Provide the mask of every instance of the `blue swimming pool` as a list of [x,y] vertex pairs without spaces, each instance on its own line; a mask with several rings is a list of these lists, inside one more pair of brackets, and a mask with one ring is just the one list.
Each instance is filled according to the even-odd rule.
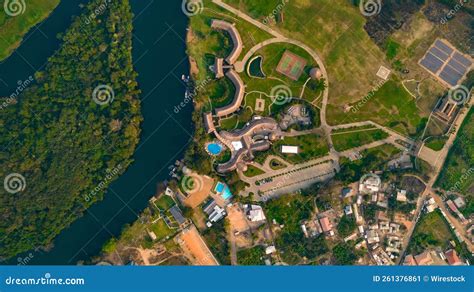
[[228,200],[229,199],[233,196],[228,186],[223,183],[219,182],[218,182],[215,188],[216,193],[219,193],[224,200]]
[[207,150],[210,154],[215,155],[216,155],[220,154],[222,150],[222,146],[220,144],[216,143],[209,143],[207,146]]

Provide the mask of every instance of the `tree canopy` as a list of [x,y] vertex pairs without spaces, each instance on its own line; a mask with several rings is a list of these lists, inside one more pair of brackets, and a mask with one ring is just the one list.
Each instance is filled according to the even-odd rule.
[[92,0],[84,9],[83,15],[74,18],[69,29],[61,35],[62,45],[48,61],[41,71],[35,74],[35,82],[4,108],[0,117],[0,176],[3,180],[10,174],[20,174],[24,179],[24,189],[17,192],[10,192],[0,187],[0,258],[8,258],[30,249],[48,245],[58,233],[72,223],[92,204],[102,198],[107,186],[127,168],[139,139],[141,118],[138,86],[132,62],[132,15],[129,0],[106,2],[99,0]]

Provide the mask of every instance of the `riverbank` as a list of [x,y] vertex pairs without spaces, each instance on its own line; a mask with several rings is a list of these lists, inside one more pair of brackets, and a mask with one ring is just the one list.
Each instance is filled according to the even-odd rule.
[[4,60],[10,56],[20,45],[28,31],[38,24],[45,20],[59,4],[60,0],[32,0],[25,4],[20,3],[14,4],[12,0],[9,5],[5,5],[3,8],[5,12],[0,14],[0,41],[0,61]]

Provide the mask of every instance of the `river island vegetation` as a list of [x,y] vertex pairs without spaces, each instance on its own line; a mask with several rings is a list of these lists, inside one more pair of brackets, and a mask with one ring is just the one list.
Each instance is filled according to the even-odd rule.
[[[59,36],[63,44],[48,61],[43,70],[35,74],[35,81],[21,94],[3,108],[0,118],[0,177],[4,178],[11,174],[24,179],[22,187],[12,193],[0,188],[0,259],[9,258],[19,253],[36,248],[48,246],[57,235],[79,217],[93,203],[102,199],[107,186],[123,172],[131,162],[131,157],[139,141],[141,117],[138,85],[132,63],[132,15],[129,0],[108,2],[93,0],[84,9],[82,16],[74,18],[69,29]],[[89,17],[94,12],[94,18]]]

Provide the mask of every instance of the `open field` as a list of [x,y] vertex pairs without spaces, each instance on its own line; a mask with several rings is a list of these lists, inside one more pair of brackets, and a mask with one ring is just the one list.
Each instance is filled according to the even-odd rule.
[[428,139],[425,145],[426,146],[433,150],[438,151],[439,151],[444,147],[446,140],[447,142],[447,137],[433,137],[429,139]]
[[372,142],[385,139],[389,136],[386,132],[377,128],[371,129],[361,129],[355,128],[349,130],[346,132],[337,133],[332,135],[332,139],[334,146],[337,151],[343,151],[364,145],[369,144]]
[[[328,154],[329,150],[328,146],[324,137],[314,134],[307,135],[294,137],[286,137],[282,140],[275,142],[273,146],[273,150],[275,154],[292,163],[300,163],[316,158],[321,157]],[[285,154],[281,153],[281,145],[292,146],[299,146],[299,154]]]
[[173,234],[173,230],[169,228],[166,224],[163,219],[161,219],[157,221],[157,222],[150,226],[150,230],[153,231],[156,236],[158,241],[163,239]]
[[393,129],[405,135],[418,135],[423,128],[425,118],[420,117],[415,100],[403,87],[399,81],[389,80],[377,90],[371,94],[357,102],[351,104],[352,108],[349,112],[344,112],[342,108],[328,105],[328,116],[333,123],[340,124],[351,122],[371,120],[375,122]]
[[20,44],[25,34],[34,26],[46,18],[53,10],[59,4],[60,0],[29,0],[24,7],[24,13],[16,16],[8,16],[4,11],[4,1],[1,1],[0,26],[0,61],[6,59]]

